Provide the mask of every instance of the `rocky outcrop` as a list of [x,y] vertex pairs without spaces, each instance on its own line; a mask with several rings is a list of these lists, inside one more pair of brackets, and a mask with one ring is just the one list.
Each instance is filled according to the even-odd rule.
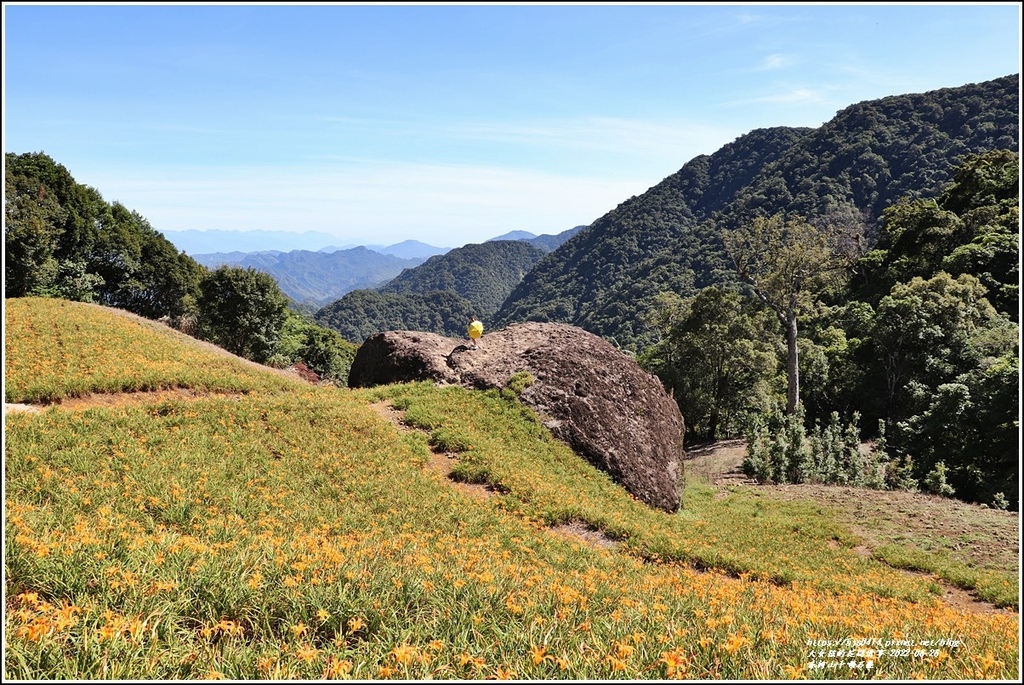
[[683,419],[674,400],[665,391],[659,380],[603,339],[578,328],[563,324],[530,322],[485,334],[476,350],[465,341],[429,333],[406,331],[392,331],[373,335],[360,346],[349,373],[350,387],[425,380],[479,389],[503,388],[516,373],[528,372],[534,381],[520,393],[520,399],[536,411],[553,434],[645,503],[671,512],[679,509],[683,469]]

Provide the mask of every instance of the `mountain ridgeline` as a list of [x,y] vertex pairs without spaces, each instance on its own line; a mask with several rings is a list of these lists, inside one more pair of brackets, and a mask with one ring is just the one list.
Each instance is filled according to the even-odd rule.
[[421,265],[404,271],[377,290],[355,290],[319,310],[314,318],[320,324],[338,331],[343,337],[354,342],[360,342],[374,333],[390,330],[418,330],[453,336],[463,335],[468,321],[474,316],[489,320],[512,290],[547,252],[523,240],[495,240],[479,244],[470,244],[430,258]]
[[996,149],[1018,150],[1019,74],[990,81],[912,95],[894,96],[849,106],[820,128],[775,128],[754,130],[709,156],[699,156],[647,192],[623,202],[545,258],[514,290],[497,314],[496,325],[530,320],[572,323],[628,349],[638,350],[656,338],[643,313],[651,309],[655,297],[664,290],[688,296],[708,285],[734,281],[721,240],[722,229],[737,227],[754,216],[785,212],[816,220],[860,224],[869,240],[875,238],[883,210],[899,199],[938,197],[964,156]]
[[298,303],[311,303],[318,306],[331,302],[356,289],[377,287],[389,281],[405,270],[423,263],[423,258],[403,258],[359,246],[330,252],[302,250],[285,252],[271,251],[252,253],[215,253],[195,255],[193,259],[211,269],[224,265],[255,269],[271,275],[285,294]]

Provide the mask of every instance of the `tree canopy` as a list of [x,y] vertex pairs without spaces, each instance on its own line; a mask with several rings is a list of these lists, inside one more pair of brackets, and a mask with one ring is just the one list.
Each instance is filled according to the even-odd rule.
[[40,295],[95,302],[124,309],[150,318],[179,317],[190,311],[204,269],[190,257],[180,252],[139,214],[116,202],[106,203],[96,189],[76,183],[68,170],[43,153],[6,154],[5,161],[5,294],[9,297]]

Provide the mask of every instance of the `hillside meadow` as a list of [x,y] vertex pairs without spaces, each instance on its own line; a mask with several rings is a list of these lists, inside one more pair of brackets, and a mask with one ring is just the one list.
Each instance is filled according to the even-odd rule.
[[[5,679],[785,679],[1019,679],[1019,588],[1016,575],[962,564],[931,573],[908,573],[854,551],[860,539],[827,508],[809,501],[772,499],[739,487],[722,492],[696,477],[688,479],[683,510],[674,515],[646,507],[556,441],[512,392],[477,392],[422,383],[355,391],[307,384],[221,353],[166,328],[101,307],[50,299],[5,300],[5,402],[41,404],[41,411],[5,413]],[[945,604],[941,587],[952,579],[1004,611],[982,611]],[[434,468],[440,459],[451,464],[450,477]]]

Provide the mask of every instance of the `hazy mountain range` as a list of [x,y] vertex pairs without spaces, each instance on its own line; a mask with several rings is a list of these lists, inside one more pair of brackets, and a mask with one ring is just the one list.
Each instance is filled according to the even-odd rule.
[[[432,259],[451,252],[452,248],[434,246],[415,240],[407,240],[393,245],[369,245],[344,248],[330,245],[313,250],[306,249],[218,252],[190,254],[198,263],[212,269],[223,265],[255,269],[269,274],[275,279],[283,292],[298,303],[323,306],[354,290],[379,288],[404,272]],[[205,231],[166,232],[165,236],[181,250],[188,253],[182,245],[211,244],[225,238],[224,233],[236,233],[244,244],[266,244],[278,243],[294,235],[299,243],[337,238],[321,233],[290,234],[286,232],[253,230],[241,232],[214,231],[218,235],[207,239],[199,235]],[[558,234],[537,235],[524,231],[516,231],[486,241],[513,241],[527,243],[541,254],[552,251],[586,226],[577,226]],[[491,264],[492,269],[502,270],[502,264]]]

